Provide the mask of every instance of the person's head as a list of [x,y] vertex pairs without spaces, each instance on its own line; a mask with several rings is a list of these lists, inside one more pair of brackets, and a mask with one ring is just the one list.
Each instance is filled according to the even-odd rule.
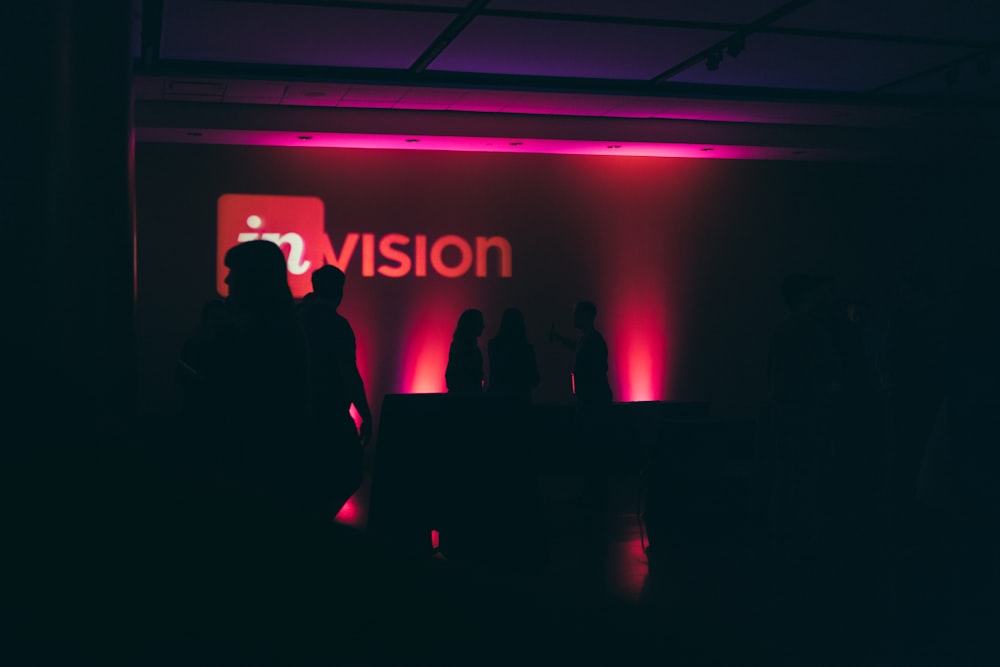
[[481,335],[485,327],[483,313],[477,309],[467,309],[459,317],[453,336],[453,340],[466,339],[464,340],[475,339]]
[[573,315],[574,323],[574,327],[581,331],[585,331],[593,328],[597,313],[596,305],[592,302],[588,301],[580,301],[575,306]]
[[507,309],[503,312],[498,332],[499,336],[514,338],[521,340],[527,340],[527,334],[525,320],[523,314],[519,309],[511,307]]
[[343,271],[335,266],[329,265],[325,265],[314,271],[311,276],[311,280],[314,294],[318,297],[332,301],[338,305],[342,302],[344,288],[346,277]]
[[287,279],[286,261],[283,253],[277,245],[269,241],[254,240],[234,246],[227,251],[224,262],[229,271],[225,281],[229,289],[228,301],[244,307],[254,308],[269,302],[288,301],[292,299]]

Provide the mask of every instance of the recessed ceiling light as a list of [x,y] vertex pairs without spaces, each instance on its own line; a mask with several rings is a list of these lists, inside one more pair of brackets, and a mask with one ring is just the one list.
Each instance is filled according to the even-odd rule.
[[311,140],[312,138],[312,136],[304,135],[300,136],[299,135],[298,139],[303,140]]
[[608,145],[608,148],[611,149],[617,149],[621,148],[621,145]]
[[701,151],[706,152],[712,151],[715,149],[712,147],[704,147],[700,149]]
[[416,143],[420,142],[420,139],[414,138],[404,140],[408,143]]
[[509,145],[515,147],[524,145],[523,144],[523,142],[510,142]]

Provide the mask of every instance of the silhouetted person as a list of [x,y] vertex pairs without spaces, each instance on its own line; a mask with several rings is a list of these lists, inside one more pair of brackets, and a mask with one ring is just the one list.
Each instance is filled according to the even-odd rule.
[[822,287],[829,282],[823,277],[804,274],[791,274],[782,281],[781,292],[789,314],[770,340],[767,372],[772,402],[786,410],[801,412],[827,406],[837,386],[837,362],[830,333],[821,311],[824,305]]
[[[845,295],[831,300],[827,320],[835,361],[836,390],[832,394],[831,419],[834,453],[831,490],[836,500],[834,517],[840,527],[857,535],[860,528],[865,528],[868,535],[877,527],[875,519],[881,508],[884,478],[885,446],[884,411],[876,363],[878,336],[864,309],[864,302],[855,296]],[[881,533],[883,525],[876,529]]]
[[897,663],[901,665],[945,664],[1000,665],[1000,648],[995,641],[1000,622],[1000,414],[1000,311],[996,304],[998,281],[992,270],[972,269],[959,289],[952,327],[948,332],[940,406],[926,440],[908,512],[897,515],[894,600]]
[[235,323],[225,301],[217,299],[207,302],[202,308],[200,320],[194,334],[183,343],[175,374],[184,394],[183,412],[191,419],[201,421],[210,418],[217,408],[213,403],[213,393],[218,389],[208,379],[217,375],[217,371],[211,367],[219,360],[219,352],[216,348],[221,341],[234,334]]
[[943,407],[938,420],[946,456],[953,473],[951,509],[957,537],[956,559],[958,583],[955,610],[961,630],[955,642],[968,650],[958,661],[965,664],[1000,664],[1000,645],[995,641],[1000,623],[1000,305],[997,297],[1000,287],[995,268],[974,268],[969,271],[960,294],[955,326],[951,338],[950,370]]
[[893,535],[899,544],[906,543],[914,528],[913,522],[921,520],[915,515],[916,481],[932,426],[943,399],[945,382],[945,328],[936,301],[936,288],[931,276],[921,272],[909,272],[900,280],[894,306],[890,318],[882,366],[892,429],[890,440],[889,473],[889,499],[892,516]]
[[[357,346],[355,334],[349,322],[338,311],[344,295],[345,275],[338,267],[327,265],[314,271],[311,277],[313,291],[305,296],[299,306],[298,313],[307,344],[309,365],[310,406],[319,429],[327,434],[337,458],[334,506],[334,514],[360,485],[362,474],[362,450],[368,443],[372,430],[372,417],[363,380],[357,365]],[[361,417],[360,432],[350,413],[352,404]]]
[[612,403],[612,393],[608,379],[609,362],[607,342],[595,327],[597,308],[591,301],[579,301],[573,311],[574,326],[580,333],[579,338],[573,339],[557,333],[553,325],[550,331],[550,341],[560,343],[575,352],[573,371],[573,383],[576,402],[575,421],[576,438],[580,446],[586,469],[585,478],[584,501],[592,510],[601,511],[606,507],[609,481],[608,473],[610,449],[610,414]]
[[798,549],[814,549],[825,521],[824,510],[833,450],[830,417],[833,398],[838,385],[838,364],[828,323],[824,313],[827,302],[824,288],[831,282],[827,278],[808,274],[791,274],[782,281],[781,292],[789,313],[771,338],[767,360],[767,374],[770,386],[769,421],[770,443],[774,451],[774,470],[770,514],[772,532],[788,545]]
[[483,313],[476,309],[467,309],[461,314],[455,328],[450,346],[445,376],[448,393],[482,393],[484,380],[483,356],[478,344],[478,340],[485,328]]
[[[831,535],[829,517],[834,444],[831,418],[834,399],[839,385],[839,363],[834,345],[827,291],[831,279],[817,275],[796,273],[786,276],[781,283],[781,291],[788,313],[771,337],[767,357],[767,376],[770,388],[770,398],[767,411],[767,444],[773,452],[769,520],[773,551],[771,562],[775,588],[769,592],[777,602],[781,623],[789,626],[788,634],[803,645],[822,640],[815,633],[828,624],[815,622],[817,614],[830,612],[830,607],[817,604],[817,600],[831,600],[830,577],[816,577],[816,559],[823,557]],[[797,625],[807,618],[814,621],[806,625]]]
[[525,322],[522,312],[515,308],[509,308],[504,311],[497,335],[488,341],[489,379],[487,389],[490,394],[507,394],[521,397],[526,401],[530,400],[531,390],[539,385],[540,378],[537,366],[534,348],[528,341]]
[[231,503],[231,511],[250,516],[255,513],[316,522],[330,519],[329,508],[333,495],[330,482],[336,467],[328,445],[320,441],[311,418],[302,419],[302,407],[309,404],[306,342],[296,317],[295,304],[287,282],[286,258],[276,244],[265,241],[253,241],[232,247],[225,256],[229,294],[224,304],[212,303],[205,307],[199,332],[184,347],[181,362],[189,402],[193,442],[197,442],[193,465],[209,475],[220,500]]
[[266,241],[255,241],[234,246],[226,254],[228,297],[223,301],[212,301],[203,306],[201,322],[194,336],[185,342],[181,357],[181,375],[191,392],[192,407],[229,428],[239,431],[254,430],[246,424],[254,419],[255,406],[267,405],[270,411],[299,406],[296,393],[304,388],[306,360],[304,342],[295,317],[294,302],[287,283],[284,257],[276,245]]

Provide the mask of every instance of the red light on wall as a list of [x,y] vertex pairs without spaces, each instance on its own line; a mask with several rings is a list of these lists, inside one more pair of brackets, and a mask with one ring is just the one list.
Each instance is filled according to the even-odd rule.
[[335,517],[335,521],[339,523],[351,526],[359,526],[362,519],[362,514],[360,510],[359,504],[355,497],[351,497],[340,509]]
[[411,314],[403,330],[407,332],[401,356],[400,373],[396,384],[400,393],[442,393],[446,391],[445,375],[453,327],[457,317],[451,304],[432,302],[423,305],[421,309]]
[[632,336],[633,340],[625,346],[627,357],[623,360],[626,377],[624,383],[627,395],[622,398],[627,401],[650,401],[659,399],[654,390],[654,374],[659,374],[653,360],[654,356],[653,346],[646,336],[639,332],[635,332],[639,335]]
[[411,350],[411,357],[415,360],[404,367],[410,369],[410,377],[404,381],[403,393],[442,393],[446,391],[445,372],[447,365],[447,349],[443,353],[429,348],[424,350],[416,349]]
[[666,367],[670,344],[666,322],[666,314],[669,294],[652,292],[647,289],[644,294],[635,292],[613,301],[608,310],[609,329],[607,333],[609,348],[610,377],[616,400],[627,402],[662,401],[667,399]]

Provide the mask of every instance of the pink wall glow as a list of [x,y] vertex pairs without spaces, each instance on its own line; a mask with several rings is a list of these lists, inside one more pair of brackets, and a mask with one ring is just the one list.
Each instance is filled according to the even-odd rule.
[[[486,330],[480,342],[484,355],[505,307],[514,306],[523,310],[543,381],[534,394],[540,404],[571,404],[573,353],[547,342],[549,325],[572,335],[571,311],[576,300],[592,299],[598,306],[597,326],[609,343],[612,388],[617,401],[705,400],[725,387],[742,408],[762,393],[761,355],[782,309],[777,289],[782,273],[803,261],[826,270],[832,258],[850,263],[856,247],[838,228],[832,207],[854,185],[842,174],[827,185],[823,178],[835,165],[572,155],[324,148],[309,150],[272,146],[140,144],[138,152],[138,316],[145,401],[163,405],[179,399],[170,372],[184,338],[192,332],[202,303],[216,296],[217,201],[227,193],[319,199],[322,204],[324,231],[339,252],[347,235],[454,237],[505,237],[512,248],[511,275],[467,273],[454,278],[432,273],[391,277],[376,271],[388,260],[379,254],[367,275],[361,245],[344,268],[348,278],[342,310],[357,334],[359,364],[375,412],[387,393],[442,393],[451,333],[462,310],[477,307],[485,314]],[[742,372],[734,379],[717,361],[723,352]]]
[[403,329],[406,333],[406,340],[402,342],[402,362],[394,392],[399,393],[438,393],[446,390],[444,377],[448,358],[448,347],[457,314],[453,319],[451,310],[441,304],[433,303],[426,312],[412,313],[408,323]]

